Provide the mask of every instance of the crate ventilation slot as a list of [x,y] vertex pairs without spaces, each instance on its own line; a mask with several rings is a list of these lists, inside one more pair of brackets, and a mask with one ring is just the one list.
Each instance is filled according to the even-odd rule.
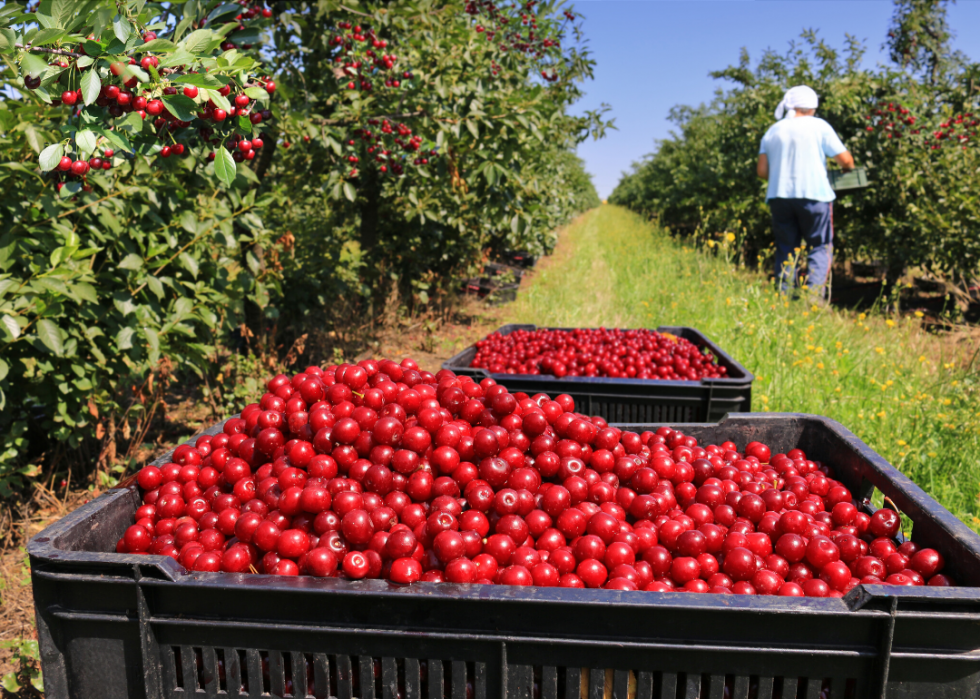
[[[170,699],[205,697],[319,699],[498,699],[487,695],[488,664],[445,659],[379,658],[330,654],[184,646],[169,646],[164,649],[164,694]],[[509,664],[507,671],[507,699],[856,699],[856,679],[843,678],[769,677],[521,665]]]

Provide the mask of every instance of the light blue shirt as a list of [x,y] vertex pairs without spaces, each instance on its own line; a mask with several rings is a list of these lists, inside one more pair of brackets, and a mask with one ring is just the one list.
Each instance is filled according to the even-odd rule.
[[831,126],[825,120],[812,116],[800,116],[781,120],[768,129],[761,142],[760,153],[767,155],[769,170],[768,187],[766,201],[775,198],[796,198],[830,202],[836,198],[829,181],[826,166],[826,158],[835,157],[847,150]]

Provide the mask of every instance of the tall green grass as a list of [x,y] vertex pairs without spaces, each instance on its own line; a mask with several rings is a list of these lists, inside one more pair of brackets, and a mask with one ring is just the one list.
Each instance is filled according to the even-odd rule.
[[508,313],[508,321],[548,325],[625,327],[692,326],[704,332],[757,376],[753,398],[753,410],[817,413],[840,421],[973,528],[980,529],[980,396],[975,344],[924,332],[917,317],[891,318],[819,307],[780,296],[762,272],[735,268],[728,258],[725,240],[710,254],[695,251],[629,211],[605,205],[586,214],[568,228],[554,258],[542,268]]

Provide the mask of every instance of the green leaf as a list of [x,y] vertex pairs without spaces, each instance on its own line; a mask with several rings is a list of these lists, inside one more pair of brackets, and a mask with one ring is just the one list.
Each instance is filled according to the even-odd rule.
[[183,251],[178,257],[183,267],[189,271],[196,280],[199,270],[197,261],[187,253]]
[[223,17],[227,15],[236,15],[242,10],[241,6],[236,3],[225,3],[212,10],[207,19],[208,24],[211,25],[216,18]]
[[112,24],[113,32],[118,39],[123,42],[127,41],[132,33],[132,26],[128,20],[120,15],[118,14],[113,17]]
[[343,190],[345,197],[349,200],[353,202],[356,197],[356,190],[352,183],[345,181],[343,184]]
[[180,120],[188,122],[192,121],[196,118],[197,110],[197,104],[190,98],[181,94],[175,95],[162,95],[161,98],[168,111]]
[[269,93],[263,87],[250,87],[245,89],[244,93],[249,97],[258,101],[268,102],[270,97]]
[[139,82],[145,83],[150,81],[150,77],[145,70],[143,70],[140,66],[134,65],[129,65],[125,68],[132,76],[136,77]]
[[9,333],[13,336],[13,339],[17,339],[21,334],[20,326],[14,318],[8,315],[3,315],[0,320]]
[[160,355],[159,338],[157,332],[150,328],[144,326],[143,331],[150,349],[148,356],[150,362],[155,364],[158,360]]
[[31,671],[31,684],[34,689],[39,693],[43,692],[44,686],[42,673],[39,669],[38,671]]
[[19,694],[20,686],[17,680],[16,672],[8,672],[0,681],[0,685],[8,692],[13,695]]
[[62,356],[64,352],[64,346],[61,336],[61,332],[57,324],[49,319],[40,319],[37,324],[37,334],[42,343],[57,356]]
[[98,296],[95,288],[90,284],[84,282],[80,282],[73,285],[72,290],[76,297],[82,300],[95,304],[99,302]]
[[[116,127],[116,131],[123,129],[128,130],[135,134],[141,132],[143,128],[144,122],[140,115],[134,111],[127,116],[121,123],[117,122]],[[128,150],[132,150],[132,146],[130,146]]]
[[31,41],[31,46],[42,46],[54,43],[66,36],[67,36],[68,32],[62,29],[49,28],[40,30]]
[[128,270],[139,270],[143,265],[143,259],[139,254],[131,253],[124,257],[122,261],[118,264],[118,268]]
[[11,53],[15,52],[16,36],[15,34],[10,28],[0,28],[0,53]]
[[173,35],[175,41],[179,41],[183,34],[191,25],[194,21],[195,17],[185,11],[183,19],[178,24]]
[[86,40],[81,43],[88,56],[99,56],[103,54],[105,50],[105,48],[102,43],[92,40]]
[[208,98],[213,102],[215,106],[228,112],[231,108],[231,104],[230,101],[216,90],[208,88],[207,93]]
[[[92,125],[89,130],[105,138],[116,147],[131,152],[134,150],[132,145],[128,139],[121,133],[117,130],[110,131],[100,126]],[[142,121],[137,113],[135,116],[142,122]]]
[[[79,11],[79,3],[75,0],[51,0],[49,7],[50,15],[58,22],[58,26],[65,27],[69,25],[69,21],[75,13]],[[42,2],[41,8],[46,4]]]
[[222,83],[212,76],[200,74],[188,74],[176,76],[170,79],[173,84],[179,84],[192,85],[201,88],[218,88],[222,87]]
[[180,319],[190,314],[193,310],[194,304],[192,299],[186,297],[182,297],[175,302],[175,313]]
[[237,126],[240,131],[247,135],[252,133],[253,128],[248,115],[240,114],[238,117],[238,124]]
[[164,58],[160,62],[160,68],[191,64],[197,61],[198,57],[191,53],[179,47],[177,50]]
[[122,292],[116,292],[113,296],[113,304],[117,310],[125,316],[135,311],[136,305],[130,295]]
[[147,285],[150,290],[158,299],[162,299],[164,296],[164,289],[160,280],[156,277],[152,275],[148,275],[146,281]]
[[467,128],[475,139],[479,139],[479,131],[478,126],[475,121],[467,120],[465,123]]
[[236,31],[229,36],[228,40],[237,45],[258,43],[260,38],[260,33],[258,27],[247,27],[240,31]]
[[234,182],[236,174],[236,164],[231,154],[222,144],[215,152],[214,166],[216,175],[221,182],[227,186],[229,186]]
[[9,367],[7,363],[0,357],[0,380],[2,380],[7,376],[9,371]]
[[197,230],[197,217],[193,211],[188,209],[181,212],[180,219],[181,226],[189,233],[196,234]]
[[157,38],[159,39],[154,39],[141,45],[138,50],[140,51],[169,52],[176,50],[176,44],[169,40]]
[[82,77],[80,82],[83,99],[86,105],[91,105],[98,99],[102,85],[98,73],[94,68],[85,72]]
[[250,249],[246,255],[246,260],[247,264],[253,275],[258,276],[261,270],[261,266],[259,261],[252,251]]
[[76,145],[78,149],[83,156],[91,155],[95,150],[97,146],[97,138],[95,133],[92,130],[86,129],[77,133],[76,134]]
[[22,14],[23,8],[17,4],[12,3],[8,3],[5,7],[0,7],[0,19],[4,19],[9,16]]
[[42,170],[46,172],[53,170],[59,165],[61,159],[64,155],[64,145],[59,142],[46,147],[41,153],[39,157],[39,164]]
[[212,33],[210,29],[198,29],[187,36],[182,43],[185,50],[190,53],[198,53],[210,44],[212,39]]
[[132,348],[132,340],[134,333],[134,329],[130,327],[123,327],[116,336],[116,345],[119,350],[126,350]]
[[41,77],[48,69],[48,63],[36,55],[24,52],[21,61],[21,67],[24,73],[34,77]]

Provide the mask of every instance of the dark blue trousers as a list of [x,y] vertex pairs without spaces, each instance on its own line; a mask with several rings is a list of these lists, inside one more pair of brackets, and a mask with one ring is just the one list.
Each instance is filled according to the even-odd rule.
[[807,288],[820,292],[826,281],[832,261],[833,230],[832,225],[832,203],[805,199],[786,199],[774,198],[769,201],[776,247],[775,274],[784,293],[789,286],[796,283],[796,261],[800,255],[802,245],[806,243],[809,274],[806,282]]

